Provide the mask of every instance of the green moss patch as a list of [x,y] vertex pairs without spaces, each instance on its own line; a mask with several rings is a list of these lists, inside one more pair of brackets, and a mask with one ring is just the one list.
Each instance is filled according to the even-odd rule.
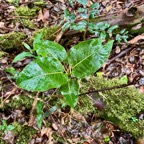
[[[96,111],[95,112],[98,116],[111,121],[120,127],[122,130],[130,133],[135,137],[143,136],[144,134],[144,120],[142,120],[138,119],[135,123],[132,119],[132,118],[137,116],[140,112],[144,110],[144,95],[138,92],[133,86],[129,86],[129,87],[117,89],[109,90],[103,92],[92,94],[95,100],[102,100],[105,105],[105,109],[101,111],[96,108],[93,107],[93,103],[91,99],[89,98],[85,98],[88,96],[81,96],[80,101],[81,104],[79,108],[80,112],[84,112],[83,113],[87,111],[92,112]],[[111,87],[116,86],[123,84],[124,83],[117,79],[109,80],[107,80],[103,78],[96,77],[92,77],[89,82],[82,82],[82,92],[84,92],[88,91],[88,88],[99,89]],[[85,99],[87,99],[86,101],[85,103]]]
[[14,122],[13,125],[15,127],[14,132],[17,138],[16,139],[15,144],[28,144],[32,138],[33,135],[36,134],[37,131],[33,128],[28,126],[23,126],[16,122]]
[[34,32],[32,38],[31,36],[31,40],[32,42],[37,34],[42,32],[43,34],[42,38],[44,39],[53,40],[55,39],[57,32],[59,28],[58,26],[50,26],[52,27],[47,27],[40,29],[39,29]]
[[0,38],[0,49],[4,51],[6,51],[12,49],[17,49],[22,48],[22,43],[26,37],[26,35],[24,33],[20,32],[12,32],[10,33],[1,35]]
[[7,105],[6,103],[5,105],[5,109],[8,107],[15,109],[22,109],[22,107],[24,107],[28,109],[31,109],[33,101],[34,100],[28,97],[29,96],[21,95],[17,95],[19,96],[14,96]]
[[22,16],[31,17],[35,16],[38,10],[39,12],[40,8],[36,6],[32,8],[30,8],[27,6],[21,6],[16,9],[16,13],[18,16]]

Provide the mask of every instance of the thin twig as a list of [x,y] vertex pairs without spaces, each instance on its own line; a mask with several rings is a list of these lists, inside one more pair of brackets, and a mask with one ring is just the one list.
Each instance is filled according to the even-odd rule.
[[108,64],[112,63],[114,61],[116,61],[114,60],[123,56],[129,51],[130,51],[135,47],[130,47],[128,48],[127,48],[122,51],[117,55],[111,59],[109,61],[108,59]]
[[105,91],[110,90],[122,88],[132,85],[133,84],[122,84],[122,85],[110,87],[97,90],[89,91],[78,95],[80,96],[92,93],[96,93]]

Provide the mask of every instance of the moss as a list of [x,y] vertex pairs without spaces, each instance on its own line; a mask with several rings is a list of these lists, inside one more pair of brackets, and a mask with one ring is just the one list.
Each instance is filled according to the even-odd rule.
[[36,6],[32,8],[30,8],[27,6],[21,6],[16,9],[16,13],[18,16],[22,16],[31,17],[35,16],[38,10],[39,12],[40,8]]
[[33,101],[34,100],[24,95],[19,95],[21,96],[17,96],[13,97],[9,103],[5,105],[5,108],[9,107],[11,108],[18,109],[22,109],[20,108],[25,107],[27,109],[31,109]]
[[[94,99],[100,99],[105,103],[106,107],[104,111],[102,111],[92,108],[93,104],[91,100],[89,99],[87,100],[91,102],[87,102],[85,103],[89,103],[89,108],[87,104],[83,105],[85,106],[80,105],[79,109],[83,109],[83,112],[87,110],[88,108],[89,112],[95,112],[99,116],[111,121],[119,126],[122,130],[130,133],[135,137],[143,136],[144,134],[144,129],[143,124],[144,126],[144,121],[140,120],[136,121],[138,122],[133,122],[132,119],[132,117],[136,117],[140,112],[144,110],[144,98],[143,94],[139,93],[134,87],[130,86],[128,87],[119,89],[115,89],[108,91],[100,92],[102,93],[93,94]],[[98,89],[110,87],[118,85],[123,84],[123,82],[117,79],[109,80],[103,79],[105,78],[92,77],[90,80],[90,82],[82,82],[82,86],[81,91],[82,92],[88,91],[88,88]],[[81,101],[85,102],[85,99],[83,95],[80,102],[82,103]]]
[[34,5],[41,6],[46,6],[46,4],[43,0],[41,1],[36,1],[35,0]]
[[47,27],[40,29],[36,30],[31,38],[30,42],[31,40],[32,42],[37,34],[42,32],[43,34],[42,38],[45,39],[54,40],[56,36],[57,33],[56,33],[59,28],[58,26],[50,26],[52,27]]
[[8,2],[12,4],[18,4],[19,0],[5,0]]
[[93,105],[93,103],[89,97],[87,96],[81,96],[80,98],[79,96],[78,104],[75,109],[77,110],[75,111],[78,111],[83,114],[87,114],[91,113],[95,111],[95,109]]
[[3,140],[4,134],[1,130],[0,132],[0,144],[8,144],[4,141],[6,140]]
[[16,49],[21,48],[22,44],[22,40],[23,42],[26,37],[26,35],[24,33],[20,32],[12,32],[10,33],[1,35],[0,38],[0,49],[4,51],[6,51],[12,49]]
[[22,23],[24,27],[32,29],[36,28],[36,24],[35,26],[34,24],[31,20],[27,19],[23,19],[25,18],[21,19],[21,23]]
[[15,134],[17,138],[16,137],[15,143],[18,144],[28,144],[32,137],[36,132],[36,130],[31,127],[27,126],[23,126],[16,122],[14,122],[13,125],[15,128],[13,131]]

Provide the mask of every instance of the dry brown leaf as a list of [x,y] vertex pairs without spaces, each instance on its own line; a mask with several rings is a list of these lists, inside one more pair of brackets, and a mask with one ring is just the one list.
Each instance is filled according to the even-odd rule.
[[54,130],[58,130],[58,128],[56,124],[54,123],[52,123],[52,126]]
[[0,28],[3,28],[4,27],[5,29],[4,22],[0,22]]
[[43,16],[44,20],[48,20],[50,15],[49,12],[49,10],[45,9],[43,11]]
[[52,129],[51,128],[47,128],[43,127],[41,130],[41,136],[45,135],[49,136],[50,132],[52,132]]
[[127,42],[130,44],[134,44],[138,42],[140,40],[144,40],[144,34],[143,34],[136,36],[136,37],[129,41]]

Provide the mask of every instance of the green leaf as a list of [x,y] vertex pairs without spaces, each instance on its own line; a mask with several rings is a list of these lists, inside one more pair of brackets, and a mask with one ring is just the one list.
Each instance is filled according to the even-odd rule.
[[40,114],[39,113],[36,117],[38,128],[40,129],[42,124],[43,116]]
[[99,11],[97,10],[92,10],[90,13],[89,19],[90,19],[94,18],[96,14],[98,14]]
[[6,120],[2,120],[3,126],[5,129],[7,127],[7,123]]
[[106,29],[110,26],[109,23],[105,22],[100,22],[96,24],[96,28],[97,27],[101,30],[105,30]]
[[110,137],[108,136],[107,135],[104,139],[104,142],[109,142],[110,141]]
[[37,54],[44,57],[48,57],[49,56],[54,58],[58,60],[59,61],[63,61],[67,56],[66,50],[65,50],[63,46],[62,46],[57,43],[47,40],[40,40],[42,41],[35,42],[34,46],[34,50],[36,50]]
[[120,27],[118,25],[114,25],[110,27],[107,31],[108,33],[112,33],[113,31],[114,30]]
[[88,18],[88,14],[84,13],[80,13],[80,17],[84,19],[87,19]]
[[99,9],[100,6],[99,3],[95,3],[91,5],[90,8],[93,9]]
[[47,57],[49,58],[44,57],[42,58],[38,58],[26,66],[23,70],[19,75],[16,82],[19,87],[25,89],[25,90],[34,91],[44,91],[48,90],[52,88],[57,88],[66,83],[67,83],[68,79],[68,75],[63,73],[64,72],[64,68],[61,63],[52,57]]
[[108,57],[111,51],[113,43],[113,40],[111,40],[104,45],[103,46],[102,41],[99,37],[98,39],[92,39],[85,41],[81,42],[70,49],[70,50],[68,54],[68,62],[71,66],[72,68],[72,75],[78,78],[83,78],[92,74],[98,70],[104,63]]
[[43,102],[39,101],[38,100],[36,107],[36,111],[37,115],[36,116],[38,127],[39,128],[41,128],[43,117],[43,109],[44,105]]
[[0,130],[4,130],[4,126],[2,125],[0,125]]
[[42,38],[43,32],[40,32],[40,33],[36,35],[34,40],[33,43],[33,49],[35,46],[35,44],[40,42]]
[[31,48],[27,43],[23,42],[23,44],[25,47],[26,48],[32,53],[32,49]]
[[72,0],[68,0],[71,6],[75,5],[74,4],[74,1]]
[[105,31],[101,31],[103,32],[100,32],[100,37],[101,39],[105,39],[106,37],[107,36]]
[[71,29],[76,30],[85,31],[87,23],[86,21],[82,21],[76,24],[73,24],[71,27]]
[[65,100],[68,105],[74,108],[76,106],[78,99],[78,92],[79,86],[77,81],[76,80],[73,80],[69,81],[69,82],[65,84],[60,87],[61,94],[63,95]]
[[23,52],[19,54],[14,58],[13,62],[12,60],[13,63],[23,59],[23,58],[28,57],[33,57],[33,55],[29,52]]
[[120,32],[120,34],[124,34],[126,31],[126,29],[122,29]]
[[80,13],[87,13],[87,8],[79,8],[78,11]]
[[51,114],[57,110],[59,108],[56,106],[51,107],[48,111],[47,110],[44,114],[44,118],[46,118]]
[[42,114],[43,112],[44,103],[40,101],[38,101],[36,106],[36,110],[37,114]]
[[14,69],[16,68],[11,67],[9,68],[5,68],[4,70],[14,76],[16,76],[20,73],[16,70]]
[[122,40],[121,36],[122,35],[118,34],[116,36],[116,41],[119,42]]
[[76,18],[74,13],[70,13],[69,11],[65,9],[64,12],[64,16],[66,20],[73,22],[75,19]]
[[15,127],[12,125],[8,125],[6,131],[10,131],[14,129]]
[[71,26],[71,23],[69,21],[65,23],[62,27],[62,29],[63,31],[67,29]]
[[83,5],[87,5],[88,3],[88,1],[86,0],[77,0],[78,2],[79,3]]
[[88,29],[91,30],[99,30],[99,27],[94,23],[89,22],[88,25]]

